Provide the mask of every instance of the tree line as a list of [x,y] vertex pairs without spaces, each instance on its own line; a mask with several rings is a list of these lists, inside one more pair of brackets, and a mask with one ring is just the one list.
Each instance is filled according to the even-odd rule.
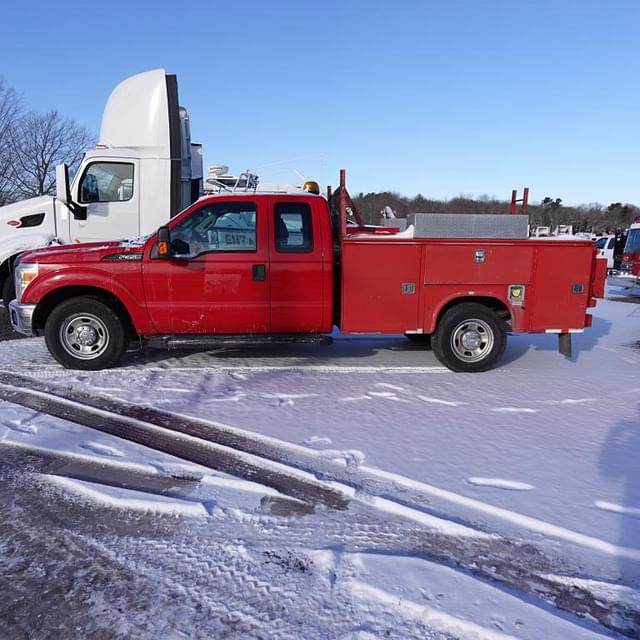
[[68,163],[71,174],[75,172],[86,149],[94,144],[95,140],[89,130],[70,118],[65,118],[55,110],[44,113],[26,109],[22,98],[13,88],[9,87],[0,78],[0,207],[22,199],[55,193],[55,168],[58,164]]
[[[613,233],[627,228],[640,213],[640,208],[632,204],[617,202],[613,202],[606,206],[597,203],[577,206],[563,206],[561,198],[545,197],[539,204],[529,204],[528,209],[530,224],[534,226],[549,226],[552,230],[559,225],[573,225],[573,233],[582,232],[601,234],[609,232]],[[483,196],[476,198],[461,196],[446,200],[431,199],[420,194],[413,198],[408,198],[394,192],[381,193],[361,193],[353,198],[354,204],[367,223],[379,224],[381,210],[386,206],[391,206],[397,217],[404,218],[410,213],[442,213],[509,214],[510,201]]]

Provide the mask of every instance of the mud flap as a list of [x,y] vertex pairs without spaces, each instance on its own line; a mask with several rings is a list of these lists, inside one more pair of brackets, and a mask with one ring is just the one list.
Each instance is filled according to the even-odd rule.
[[572,352],[571,334],[567,333],[559,333],[558,336],[558,349],[561,354],[567,358],[571,358]]

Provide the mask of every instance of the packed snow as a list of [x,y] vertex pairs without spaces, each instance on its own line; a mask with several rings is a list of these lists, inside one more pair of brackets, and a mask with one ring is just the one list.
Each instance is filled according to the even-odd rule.
[[[0,370],[200,419],[234,433],[246,433],[278,449],[290,460],[303,461],[311,477],[326,479],[353,502],[344,513],[323,509],[296,515],[265,511],[265,504],[287,498],[262,485],[199,466],[134,443],[0,400],[0,446],[3,452],[47,452],[73,464],[96,465],[117,477],[180,478],[187,486],[165,495],[45,473],[42,490],[96,513],[126,513],[152,521],[172,516],[181,519],[180,541],[168,534],[147,547],[135,536],[115,541],[83,533],[83,540],[136,574],[196,595],[208,577],[176,557],[206,564],[212,575],[224,575],[229,562],[234,570],[227,583],[207,593],[208,607],[238,619],[236,637],[346,638],[593,638],[618,636],[589,615],[576,616],[512,585],[475,575],[473,563],[452,565],[409,541],[422,534],[459,545],[518,544],[549,561],[544,580],[593,595],[595,602],[615,602],[640,612],[640,298],[612,288],[595,309],[593,328],[573,336],[574,356],[570,361],[558,354],[554,335],[512,335],[499,368],[483,374],[454,374],[439,364],[429,349],[398,336],[336,337],[332,346],[261,346],[196,353],[150,351],[127,355],[120,368],[97,372],[66,371],[54,362],[40,338],[0,343]],[[167,635],[168,613],[140,628],[124,625],[121,638],[145,627],[150,637],[221,637],[199,617],[181,619],[180,635]],[[280,598],[287,605],[262,619],[266,601]],[[180,554],[158,557],[156,544]],[[243,588],[254,608],[241,607]]]

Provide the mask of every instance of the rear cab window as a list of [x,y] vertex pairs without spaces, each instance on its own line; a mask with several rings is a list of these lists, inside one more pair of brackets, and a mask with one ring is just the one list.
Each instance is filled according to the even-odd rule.
[[314,243],[311,208],[307,202],[281,202],[275,204],[274,214],[275,246],[276,251],[283,253],[309,253],[313,251]]

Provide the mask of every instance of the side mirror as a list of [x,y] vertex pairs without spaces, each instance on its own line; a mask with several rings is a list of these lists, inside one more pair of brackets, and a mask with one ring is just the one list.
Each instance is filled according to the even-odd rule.
[[65,163],[60,165],[56,166],[56,198],[68,207],[71,200],[70,195],[68,172],[68,167]]
[[157,235],[156,252],[158,258],[167,259],[172,258],[171,237],[169,226],[161,226],[158,230]]
[[82,221],[87,220],[87,206],[82,206],[72,202],[70,208],[75,219]]
[[56,167],[56,198],[69,208],[76,220],[87,220],[87,208],[77,204],[72,201],[71,197],[69,181],[68,167],[65,163]]

